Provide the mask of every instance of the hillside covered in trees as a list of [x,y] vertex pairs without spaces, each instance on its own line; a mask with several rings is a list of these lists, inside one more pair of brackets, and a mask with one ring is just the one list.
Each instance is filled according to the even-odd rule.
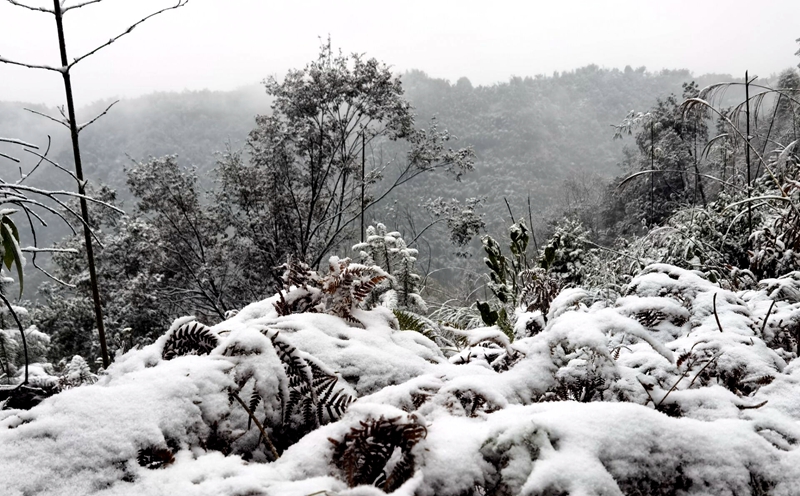
[[[93,117],[79,125],[72,102],[58,109],[7,102],[0,104],[0,251],[2,262],[0,329],[0,487],[9,494],[372,495],[796,495],[800,471],[800,155],[800,72],[792,67],[770,79],[693,76],[687,71],[587,68],[484,86],[435,79],[418,70],[399,75],[367,54],[342,54],[327,40],[309,64],[235,92],[160,93],[120,102],[102,101],[77,111]],[[57,69],[66,82],[79,57]],[[48,13],[60,21],[62,2]]]

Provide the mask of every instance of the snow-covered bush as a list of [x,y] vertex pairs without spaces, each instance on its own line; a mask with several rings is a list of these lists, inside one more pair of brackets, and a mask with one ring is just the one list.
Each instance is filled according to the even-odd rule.
[[799,284],[791,278],[766,282],[756,289],[734,293],[689,270],[660,263],[637,274],[615,302],[598,301],[580,287],[564,290],[551,304],[547,317],[532,315],[542,328],[533,335],[519,335],[513,342],[495,327],[455,331],[464,349],[447,359],[434,343],[417,332],[393,330],[394,317],[387,308],[351,309],[360,324],[319,311],[281,315],[276,306],[286,294],[249,305],[227,320],[209,328],[189,318],[179,319],[157,343],[122,355],[94,385],[66,390],[29,411],[10,410],[0,413],[0,486],[19,494],[123,494],[256,494],[423,495],[506,494],[791,495],[796,494],[800,372],[794,349],[783,349],[777,333],[796,311]]
[[399,232],[388,232],[385,225],[379,223],[375,226],[369,226],[366,230],[366,242],[353,245],[353,250],[358,252],[362,263],[367,266],[376,266],[392,277],[387,278],[372,291],[367,301],[368,306],[380,304],[389,308],[421,314],[427,313],[427,305],[419,293],[421,278],[415,271],[416,257],[419,251],[408,247]]
[[291,259],[283,266],[285,270],[283,277],[284,289],[278,295],[279,301],[275,303],[276,310],[282,315],[307,312],[323,312],[338,316],[354,323],[359,323],[354,313],[377,286],[390,277],[384,270],[375,265],[352,264],[349,258],[340,259],[334,256],[329,259],[328,272],[323,275],[318,274],[302,261]]

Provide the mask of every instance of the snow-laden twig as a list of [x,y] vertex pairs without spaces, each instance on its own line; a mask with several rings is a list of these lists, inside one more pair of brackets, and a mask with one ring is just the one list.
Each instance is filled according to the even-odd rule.
[[[45,13],[54,14],[54,11],[43,7],[36,7],[32,6],[19,2],[15,0],[6,0],[11,4],[15,6],[23,8],[32,11]],[[101,0],[94,0],[99,1]]]
[[12,65],[33,69],[47,70],[62,73],[63,73],[69,68],[63,67],[54,67],[49,65],[45,65],[33,64],[25,63],[13,60],[0,56],[0,62],[5,64]]
[[31,170],[31,171],[21,177],[17,182],[17,184],[20,184],[38,169],[45,160],[46,156],[49,152],[51,147],[52,141],[50,136],[48,134],[48,142],[47,147],[43,154],[41,155],[26,148],[25,151],[39,155],[41,159],[37,163]]
[[136,27],[145,22],[151,18],[167,11],[173,10],[185,6],[189,0],[179,0],[176,4],[170,7],[167,7],[146,16],[130,26],[123,32],[111,38],[106,42],[86,53],[76,58],[66,67],[64,69],[68,71],[81,61],[107,47],[126,35],[131,33]]
[[107,114],[110,109],[120,101],[118,100],[114,101],[114,102],[107,106],[105,110],[87,122],[83,124],[78,126],[78,133],[84,129],[92,124],[102,117]]
[[[40,154],[29,149],[25,149],[25,151],[39,157],[41,161],[45,161],[52,165],[58,169],[66,173],[72,177],[79,185],[85,186],[88,181],[81,182],[73,172],[63,167],[59,164],[52,160],[46,157],[46,153],[44,154]],[[36,167],[26,176],[26,177],[30,176],[34,172]],[[20,184],[24,179],[24,178],[19,181],[15,184]]]
[[55,199],[55,195],[70,196],[68,197],[80,198],[108,208],[120,214],[126,214],[123,210],[109,203],[83,194],[60,190],[43,190],[38,188],[16,184],[3,182],[0,182],[0,194],[5,194],[8,192],[3,188],[8,188],[14,190],[26,191],[38,194]]
[[77,254],[80,252],[76,249],[72,248],[40,248],[32,246],[21,248],[21,251],[25,252],[34,253],[64,253]]
[[0,137],[0,142],[6,143],[15,144],[36,149],[40,148],[39,147],[33,144],[28,143],[17,139]]
[[[77,4],[67,7],[66,8],[62,7],[62,15],[72,10],[77,9],[93,4],[102,2],[104,0],[90,0],[85,2]],[[63,1],[62,4],[63,6]]]
[[65,120],[60,120],[53,117],[49,115],[32,109],[26,108],[22,109],[24,110],[32,113],[46,118],[50,120],[67,128],[69,128],[69,123]]

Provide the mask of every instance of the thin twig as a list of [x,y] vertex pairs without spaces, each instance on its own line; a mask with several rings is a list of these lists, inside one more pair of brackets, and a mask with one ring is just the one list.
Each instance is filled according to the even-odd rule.
[[[77,177],[74,173],[67,169],[63,167],[54,161],[46,157],[47,154],[43,155],[28,149],[25,149],[25,151],[32,154],[37,156],[42,160],[47,162],[51,165],[64,172],[71,176],[80,186],[81,181],[79,181]],[[23,181],[21,180],[15,184],[19,184]],[[28,176],[36,169],[34,168]]]
[[84,129],[89,126],[102,117],[107,114],[110,109],[120,101],[116,100],[108,106],[105,110],[89,121],[79,126],[78,127],[78,133]]
[[15,163],[20,163],[20,160],[16,158],[5,154],[1,152],[0,153],[0,157],[5,158]]
[[21,251],[31,253],[64,253],[77,254],[80,252],[76,249],[72,248],[40,248],[32,246],[28,246],[30,247],[21,248]]
[[511,223],[514,224],[515,222],[515,218],[514,218],[512,210],[508,201],[506,197],[503,198],[508,210],[509,214],[511,218]]
[[90,0],[83,3],[78,4],[74,5],[64,8],[62,8],[62,15],[71,10],[78,9],[86,6],[89,5],[101,2],[104,0]]
[[720,351],[702,367],[692,380],[687,388],[687,389],[691,388],[691,387],[695,381],[705,369],[718,359],[722,354],[724,352]]
[[[43,274],[50,279],[67,287],[75,288],[78,286],[66,282],[58,278],[50,273],[45,269],[38,265],[36,261],[36,254],[35,250],[32,254],[32,265]],[[31,215],[35,216],[42,224],[46,226],[46,223],[35,212],[28,208],[23,208],[30,226],[33,239],[35,246],[37,243],[37,238],[36,231],[31,218]],[[71,228],[71,225],[67,225]]]
[[[48,144],[46,149],[44,153],[40,158],[36,165],[23,177],[21,177],[17,184],[20,184],[37,170],[45,160],[46,155],[48,155],[51,147],[52,141],[50,135],[48,135]],[[31,153],[37,153],[26,148],[25,150]]]
[[15,6],[27,9],[32,11],[45,13],[54,14],[54,11],[41,7],[35,7],[24,4],[15,0],[6,0],[11,4]]
[[15,144],[19,145],[36,149],[40,148],[39,147],[33,144],[22,141],[17,139],[0,137],[0,142]]
[[47,70],[61,73],[65,72],[66,68],[62,67],[56,67],[45,65],[41,65],[24,63],[16,61],[0,56],[0,63],[11,65],[19,66],[31,69],[36,69]]
[[736,405],[739,410],[753,409],[757,409],[767,404],[769,400],[764,400],[764,401],[755,405]]
[[648,396],[650,401],[657,407],[656,403],[652,396],[651,396],[647,386],[646,387],[639,378],[638,375],[636,378],[637,380],[643,388]]
[[280,457],[274,445],[260,422],[255,415],[235,392],[230,391],[230,395],[239,403],[248,414],[250,418],[256,425],[261,432],[266,443],[268,447],[271,451],[273,455],[276,460]]
[[32,113],[46,118],[67,128],[69,128],[69,123],[64,120],[60,120],[53,117],[44,113],[31,109],[27,108],[23,108],[23,110],[27,111]]
[[712,299],[713,311],[716,322],[720,332],[722,333],[723,329],[720,322],[717,311],[716,302],[716,298],[718,293],[715,292]]
[[83,60],[115,42],[126,35],[131,33],[136,27],[153,17],[167,11],[176,9],[185,6],[189,0],[179,0],[176,5],[162,9],[145,17],[128,27],[125,31],[118,35],[111,38],[106,42],[90,51],[74,59],[65,69],[68,71],[77,64]]
[[763,336],[767,323],[768,319],[775,304],[775,300],[772,300],[771,304],[765,317],[761,329],[761,335]]
[[[0,181],[0,187],[15,190],[27,191],[49,197],[55,199],[56,195],[61,195],[84,199],[86,200],[113,210],[118,213],[124,215],[124,211],[104,201],[83,194],[66,191],[59,191],[43,190],[38,188],[5,182]],[[0,189],[0,194],[6,193]]]

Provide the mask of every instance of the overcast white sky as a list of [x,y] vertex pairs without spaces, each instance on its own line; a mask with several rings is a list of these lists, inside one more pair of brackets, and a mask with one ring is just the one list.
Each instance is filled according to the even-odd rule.
[[[765,76],[798,64],[796,39],[800,37],[800,0],[607,0],[512,1],[492,0],[405,0],[401,2],[354,0],[191,0],[186,7],[160,15],[76,68],[74,80],[78,105],[110,97],[129,97],[160,90],[226,90],[258,82],[270,74],[282,75],[288,68],[303,66],[317,55],[320,37],[331,35],[334,45],[348,52],[363,52],[393,66],[398,71],[416,68],[452,81],[466,75],[475,85],[505,81],[512,75],[525,76],[573,69],[592,63],[605,67],[687,68],[696,73],[750,73]],[[70,57],[77,56],[121,31],[134,20],[177,0],[107,0],[66,14],[66,26]],[[51,16],[27,11],[0,0],[0,56],[35,63],[58,63],[55,24]],[[0,65],[0,99],[59,104],[63,99],[59,75]],[[29,0],[30,5],[52,6],[52,1]],[[67,0],[68,6],[80,0]]]

